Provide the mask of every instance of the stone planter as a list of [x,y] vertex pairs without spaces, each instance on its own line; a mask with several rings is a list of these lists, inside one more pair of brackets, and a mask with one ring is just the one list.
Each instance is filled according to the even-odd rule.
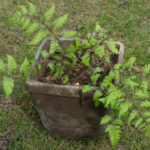
[[[104,108],[102,104],[97,108],[95,108],[94,103],[92,99],[92,95],[90,94],[85,96],[81,95],[82,86],[59,85],[44,83],[37,81],[36,75],[32,75],[27,79],[26,85],[28,90],[31,94],[33,102],[38,112],[42,122],[45,128],[50,131],[51,135],[57,135],[62,138],[77,139],[89,139],[96,138],[105,134],[105,126],[100,126],[99,123],[104,114],[106,114],[106,110]],[[120,52],[120,56],[117,56],[117,61],[114,63],[122,63],[124,48],[123,44],[116,42],[116,45]],[[50,39],[45,39],[40,46],[40,50],[41,49],[49,50]],[[61,41],[63,45],[67,47],[70,44],[75,42],[72,40],[62,40]],[[39,51],[38,51],[35,58],[37,62],[43,59]]]

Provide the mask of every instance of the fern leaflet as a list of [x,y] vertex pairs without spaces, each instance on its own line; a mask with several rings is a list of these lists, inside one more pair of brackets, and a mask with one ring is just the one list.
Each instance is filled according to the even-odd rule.
[[8,98],[12,92],[14,87],[14,82],[12,78],[4,77],[3,78],[3,86],[6,97]]
[[106,132],[108,132],[111,143],[113,147],[114,148],[118,143],[120,139],[121,129],[120,131],[120,126],[115,125],[117,126],[113,125],[109,124],[108,126],[107,124]]
[[51,7],[44,15],[44,19],[47,21],[51,20],[52,16],[53,17],[55,10],[55,5],[53,3]]

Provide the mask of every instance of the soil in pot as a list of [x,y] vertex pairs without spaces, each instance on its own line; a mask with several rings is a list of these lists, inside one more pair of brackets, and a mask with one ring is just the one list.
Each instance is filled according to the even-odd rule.
[[[99,73],[101,74],[99,78],[97,83],[100,83],[103,79],[109,72],[112,67],[116,64],[118,59],[118,55],[114,55],[106,46],[105,51],[105,57],[102,59],[101,59],[93,54],[91,54],[90,59],[90,67],[85,66],[81,61],[82,55],[76,55],[78,59],[78,60],[74,68],[69,68],[65,70],[64,74],[67,74],[69,78],[69,82],[66,84],[71,85],[84,85],[88,84],[92,85],[91,77],[93,72],[93,70],[95,66],[95,62],[99,62],[99,67],[103,68],[103,70]],[[58,84],[63,84],[62,82],[64,78],[63,75],[59,80],[55,78],[54,77],[54,76],[50,74],[50,70],[48,66],[46,66],[41,76],[38,77],[38,81],[45,82],[43,83]],[[110,55],[110,62],[107,62],[107,55]],[[92,52],[93,50],[93,48],[91,48],[86,51]],[[51,59],[50,57],[49,59]]]

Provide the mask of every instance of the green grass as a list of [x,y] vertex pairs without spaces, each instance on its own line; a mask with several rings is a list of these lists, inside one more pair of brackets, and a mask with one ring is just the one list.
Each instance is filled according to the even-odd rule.
[[[135,55],[137,58],[137,65],[141,66],[146,63],[149,63],[150,55],[150,0],[68,0],[55,0],[58,15],[69,12],[70,20],[66,28],[75,29],[83,27],[83,30],[92,30],[95,22],[97,22],[103,27],[108,30],[108,35],[116,41],[121,41],[125,46],[125,60]],[[15,91],[11,99],[5,99],[1,89],[0,101],[0,107],[2,111],[0,111],[0,149],[4,149],[5,147],[11,150],[48,150],[87,150],[96,150],[111,149],[111,145],[107,137],[103,137],[97,140],[91,141],[74,141],[65,139],[61,139],[58,137],[53,137],[45,130],[33,105],[30,96],[25,89],[24,84],[22,86],[23,80],[16,80]],[[21,0],[0,0],[0,58],[4,60],[7,53],[13,55],[17,60],[18,64],[22,62],[25,56],[33,58],[38,47],[29,47],[26,43],[32,38],[23,36],[16,26],[8,27],[7,22],[8,18],[17,7],[18,4],[26,4]],[[124,127],[124,131],[122,134],[122,138],[119,145],[117,146],[116,150],[128,150],[126,149],[135,150],[146,150],[150,149],[150,142],[145,139],[143,135],[139,135],[130,128]],[[41,13],[50,7],[53,0],[32,0],[32,2],[38,6]]]

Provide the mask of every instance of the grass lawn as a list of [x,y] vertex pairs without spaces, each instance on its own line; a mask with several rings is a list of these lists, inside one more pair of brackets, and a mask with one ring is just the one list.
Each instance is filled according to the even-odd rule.
[[[52,2],[56,4],[57,11],[58,15],[69,12],[70,18],[68,25],[65,27],[73,30],[80,28],[91,30],[96,21],[103,27],[108,30],[108,35],[117,41],[121,41],[125,47],[125,60],[135,55],[137,58],[137,65],[140,66],[149,63],[150,57],[150,0],[31,0],[35,5],[39,7],[39,12],[42,13],[51,6]],[[1,86],[0,89],[0,150],[10,149],[11,150],[105,150],[103,149],[111,150],[111,145],[107,136],[94,141],[78,141],[63,139],[58,138],[60,137],[52,137],[45,129],[40,121],[38,114],[34,108],[30,97],[23,84],[23,79],[16,80],[15,89],[14,93],[11,98],[5,99],[3,93]],[[8,27],[7,21],[9,17],[19,4],[25,4],[26,1],[18,0],[0,0],[0,59],[5,59],[6,54],[10,54],[14,56],[19,64],[23,61],[26,56],[33,58],[36,52],[38,47],[30,47],[26,44],[32,37],[26,37],[20,32],[16,26]],[[116,148],[116,150],[150,150],[150,142],[145,139],[143,135],[139,135],[131,129],[125,126],[120,143]]]

